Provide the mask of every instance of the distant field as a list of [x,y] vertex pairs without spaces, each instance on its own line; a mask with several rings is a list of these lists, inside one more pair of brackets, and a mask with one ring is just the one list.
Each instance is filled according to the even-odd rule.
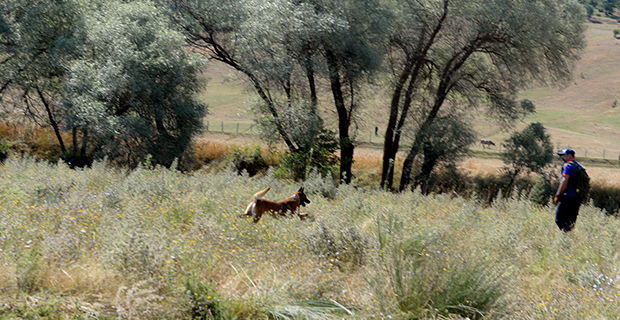
[[[521,93],[521,97],[531,99],[536,105],[537,113],[524,119],[516,128],[520,129],[530,122],[540,122],[544,124],[557,148],[570,146],[575,149],[578,157],[599,158],[618,160],[620,153],[620,105],[612,109],[613,102],[620,99],[620,39],[614,38],[612,30],[618,27],[618,23],[613,20],[602,18],[596,18],[599,23],[587,22],[588,29],[586,35],[588,45],[576,67],[573,80],[567,87],[559,88],[550,85],[546,87],[535,87]],[[241,77],[220,63],[212,62],[206,74],[210,81],[206,90],[200,98],[209,105],[210,114],[207,118],[210,131],[220,131],[223,123],[225,132],[235,133],[238,127],[244,133],[251,133],[249,128],[253,124],[252,115],[247,113],[248,102],[253,93]],[[363,144],[359,150],[364,148],[377,149],[381,148],[383,131],[387,120],[388,97],[377,88],[367,93],[365,106],[356,120],[359,128],[358,141]],[[510,132],[496,123],[482,119],[474,122],[474,127],[479,133],[479,138],[490,139],[498,143],[509,137]],[[326,120],[327,124],[336,124],[329,118],[335,116],[328,103],[324,102]],[[374,136],[374,126],[379,126],[379,137]],[[472,150],[482,150],[482,146],[476,145]],[[498,153],[499,147],[490,151]]]

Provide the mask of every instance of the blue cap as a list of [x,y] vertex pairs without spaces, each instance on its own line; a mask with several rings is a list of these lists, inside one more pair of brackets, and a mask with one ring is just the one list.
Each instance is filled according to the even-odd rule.
[[559,155],[561,155],[570,154],[574,156],[575,155],[575,151],[573,149],[569,148],[566,148],[562,150],[557,153]]

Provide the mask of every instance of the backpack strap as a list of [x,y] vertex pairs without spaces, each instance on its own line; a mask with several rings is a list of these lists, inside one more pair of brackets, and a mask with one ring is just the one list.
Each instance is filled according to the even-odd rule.
[[575,168],[580,169],[582,166],[574,160],[569,161],[566,163],[571,164],[575,167]]

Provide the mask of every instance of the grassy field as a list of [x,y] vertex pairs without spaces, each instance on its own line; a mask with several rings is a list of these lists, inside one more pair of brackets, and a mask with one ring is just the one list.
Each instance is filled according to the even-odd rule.
[[202,171],[186,174],[159,168],[120,172],[98,162],[89,170],[71,170],[65,166],[12,158],[0,167],[0,319],[405,319],[615,319],[620,317],[620,220],[609,217],[590,205],[582,208],[575,231],[567,235],[559,232],[553,221],[553,208],[534,205],[526,198],[498,199],[492,206],[450,195],[424,196],[414,191],[397,194],[337,185],[313,175],[304,185],[312,202],[302,211],[310,214],[310,220],[264,218],[257,225],[236,216],[245,209],[253,193],[270,185],[272,189],[265,198],[279,200],[291,195],[300,185],[274,178],[272,174],[251,178],[226,170],[213,173]]

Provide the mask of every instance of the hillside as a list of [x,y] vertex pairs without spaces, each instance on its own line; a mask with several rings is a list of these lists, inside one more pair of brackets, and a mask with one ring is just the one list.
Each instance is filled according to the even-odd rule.
[[[548,130],[557,148],[569,146],[576,150],[578,156],[593,158],[604,158],[616,161],[620,154],[620,106],[613,109],[612,104],[620,98],[620,39],[614,38],[612,30],[619,25],[616,21],[602,18],[593,18],[587,25],[587,46],[581,60],[577,62],[572,83],[560,89],[551,84],[545,87],[536,87],[522,92],[520,97],[532,100],[536,105],[537,113],[524,119],[516,128],[520,129],[530,122],[542,122]],[[209,83],[201,98],[209,107],[210,114],[207,118],[211,132],[220,132],[223,123],[225,132],[236,132],[238,123],[240,132],[250,133],[249,128],[253,123],[252,115],[247,113],[248,103],[252,93],[243,82],[242,78],[220,63],[212,62],[206,73]],[[358,140],[363,148],[381,148],[381,136],[387,117],[388,98],[377,92],[367,97],[366,105],[357,120],[360,132]],[[479,134],[479,138],[490,139],[499,144],[511,134],[496,123],[483,120],[475,121],[474,125]],[[374,137],[374,126],[379,126],[379,137]],[[474,146],[473,150],[482,150],[482,146]],[[499,152],[499,146],[489,152]],[[325,112],[328,117],[334,113]]]

